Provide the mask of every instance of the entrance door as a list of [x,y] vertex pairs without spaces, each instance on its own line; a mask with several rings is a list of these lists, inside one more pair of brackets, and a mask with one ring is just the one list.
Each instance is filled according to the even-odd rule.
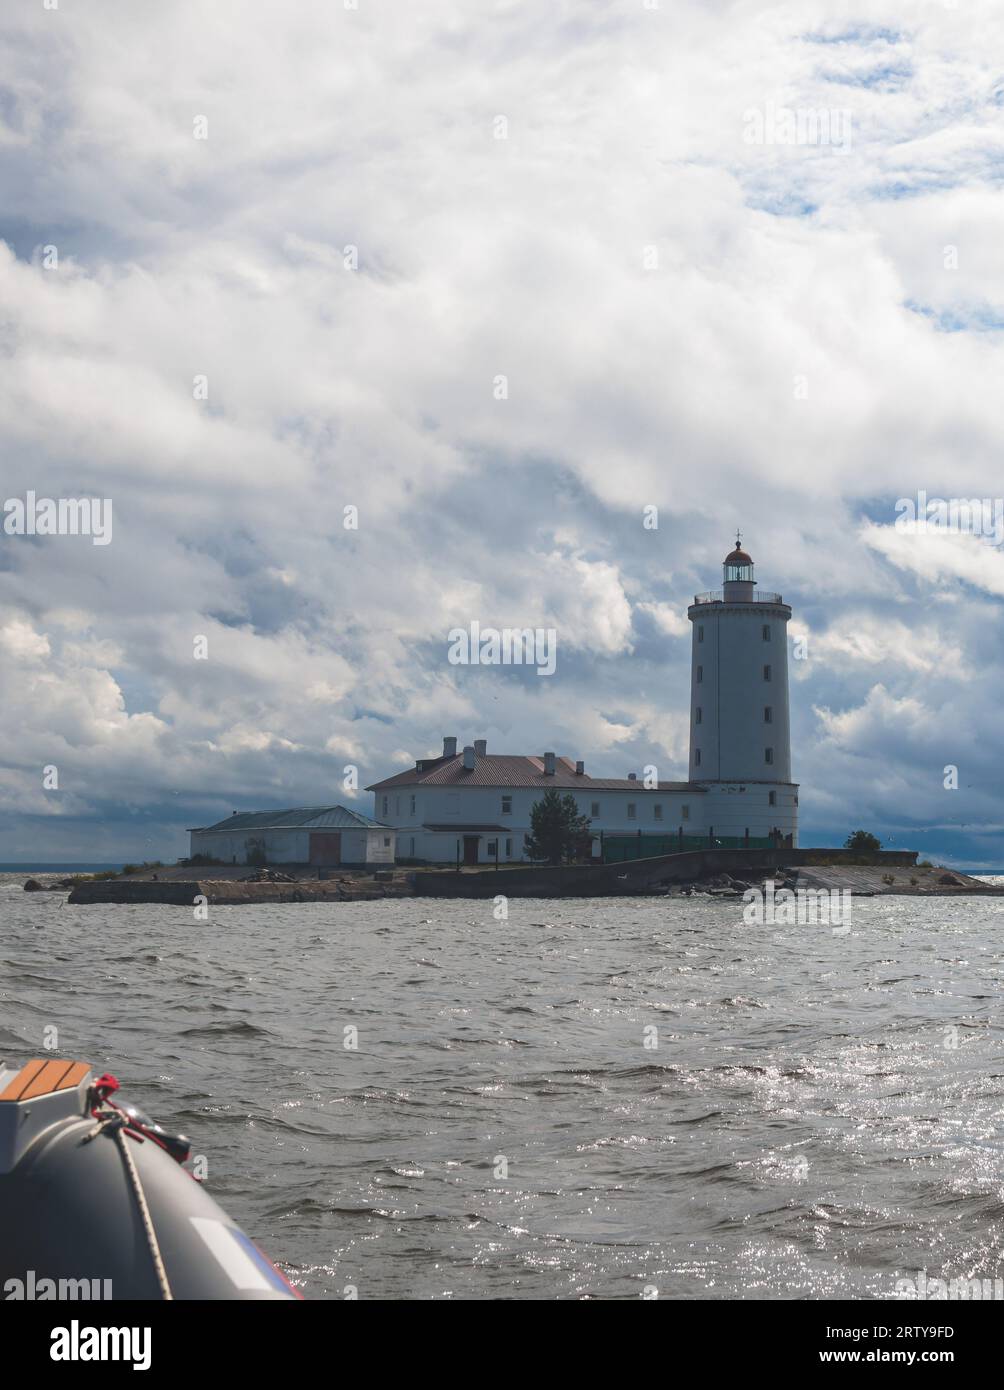
[[309,838],[309,863],[313,866],[338,866],[341,862],[341,837],[340,832],[329,833],[321,833],[311,832]]
[[464,843],[464,855],[463,860],[464,864],[471,865],[477,864],[478,860],[478,850],[480,837],[476,835],[466,835],[463,837]]

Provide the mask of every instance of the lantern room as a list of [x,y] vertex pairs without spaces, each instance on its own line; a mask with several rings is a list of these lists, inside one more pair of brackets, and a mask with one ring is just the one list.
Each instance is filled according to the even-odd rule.
[[737,532],[735,549],[726,556],[723,565],[724,588],[723,595],[725,601],[754,602],[754,565],[751,556],[740,547],[740,537]]

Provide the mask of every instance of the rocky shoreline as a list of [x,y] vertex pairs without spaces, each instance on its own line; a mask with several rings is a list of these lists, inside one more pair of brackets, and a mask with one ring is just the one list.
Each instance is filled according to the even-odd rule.
[[209,904],[235,905],[265,902],[353,902],[416,896],[482,898],[498,896],[585,897],[598,895],[741,900],[750,889],[762,893],[769,882],[775,891],[840,892],[858,896],[996,896],[1004,894],[1004,885],[994,885],[943,867],[891,861],[874,864],[855,863],[778,865],[766,870],[751,864],[746,872],[709,869],[686,877],[668,873],[661,881],[657,869],[646,868],[644,876],[633,874],[631,865],[618,866],[625,872],[567,881],[561,871],[537,870],[466,871],[460,874],[404,869],[322,871],[295,865],[247,872],[247,866],[201,871],[179,865],[112,877],[79,876],[26,880],[24,891],[67,893],[70,904],[128,904],[157,903],[180,906],[203,901]]
[[653,891],[659,896],[679,897],[696,896],[739,898],[750,889],[764,891],[768,880],[776,891],[850,892],[853,896],[935,896],[981,895],[996,896],[1004,894],[1004,885],[995,885],[941,866],[926,868],[911,867],[898,872],[879,867],[859,866],[852,868],[807,865],[799,868],[779,868],[773,875],[739,877],[726,872],[715,874],[691,883],[669,885]]

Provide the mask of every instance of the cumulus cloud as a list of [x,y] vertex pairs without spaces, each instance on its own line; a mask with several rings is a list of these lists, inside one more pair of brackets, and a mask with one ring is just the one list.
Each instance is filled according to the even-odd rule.
[[[950,633],[946,634],[932,625],[926,625],[920,631],[888,613],[849,610],[842,614],[823,632],[805,635],[813,660],[836,671],[857,667],[884,667],[892,676],[919,673],[927,675],[942,674],[961,680],[970,678],[972,674],[959,644]],[[796,680],[810,675],[803,662],[796,660],[792,668]]]
[[666,636],[679,637],[688,635],[691,630],[690,622],[682,610],[668,603],[648,602],[641,602],[637,606],[639,612],[650,616],[660,633]]
[[865,544],[881,554],[898,569],[907,571],[932,584],[944,583],[950,588],[960,581],[998,597],[1004,596],[1004,553],[981,537],[948,529],[917,530],[915,526],[900,527],[868,524],[863,529],[862,538]]
[[933,713],[914,697],[896,698],[880,683],[870,690],[863,705],[853,709],[837,712],[824,708],[817,710],[824,735],[847,750],[859,755],[885,754],[888,750],[893,739],[900,747],[913,741],[937,736],[938,722]]
[[[685,776],[689,598],[720,583],[720,561],[740,524],[765,588],[783,590],[813,638],[795,684],[795,760],[805,822],[827,832],[855,813],[861,746],[912,724],[913,702],[931,711],[924,738],[977,760],[994,709],[974,671],[999,680],[999,555],[978,543],[913,538],[889,526],[893,499],[923,487],[942,495],[994,495],[1002,447],[998,174],[1004,114],[993,56],[1004,40],[1000,6],[873,3],[868,25],[851,27],[841,0],[763,7],[692,0],[666,5],[375,6],[262,0],[251,24],[237,0],[131,8],[96,0],[86,6],[14,7],[0,19],[0,268],[4,495],[111,497],[115,539],[0,537],[4,725],[0,859],[38,853],[32,815],[44,821],[53,856],[185,850],[184,828],[240,806],[350,800],[342,770],[358,764],[361,784],[437,748],[443,732],[517,752],[556,746],[601,773],[652,762]],[[448,667],[447,632],[469,622],[557,628],[556,676]],[[769,104],[850,111],[851,149],[749,144],[743,118]],[[920,772],[874,783],[877,820],[928,804]],[[40,791],[42,764],[63,761],[60,796]],[[972,816],[999,823],[1004,813],[973,800]]]

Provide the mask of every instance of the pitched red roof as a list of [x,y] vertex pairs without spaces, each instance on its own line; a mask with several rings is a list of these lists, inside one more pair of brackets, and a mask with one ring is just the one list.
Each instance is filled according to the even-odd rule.
[[[473,770],[465,768],[462,753],[452,757],[426,759],[416,766],[369,786],[367,790],[378,791],[407,786],[432,785],[525,788],[546,788],[605,790],[649,790],[640,779],[620,778],[599,778],[575,774],[575,762],[565,757],[556,758],[556,772],[552,775],[545,774],[543,756],[492,755],[476,756]],[[658,791],[703,793],[704,789],[685,782],[659,782]]]

